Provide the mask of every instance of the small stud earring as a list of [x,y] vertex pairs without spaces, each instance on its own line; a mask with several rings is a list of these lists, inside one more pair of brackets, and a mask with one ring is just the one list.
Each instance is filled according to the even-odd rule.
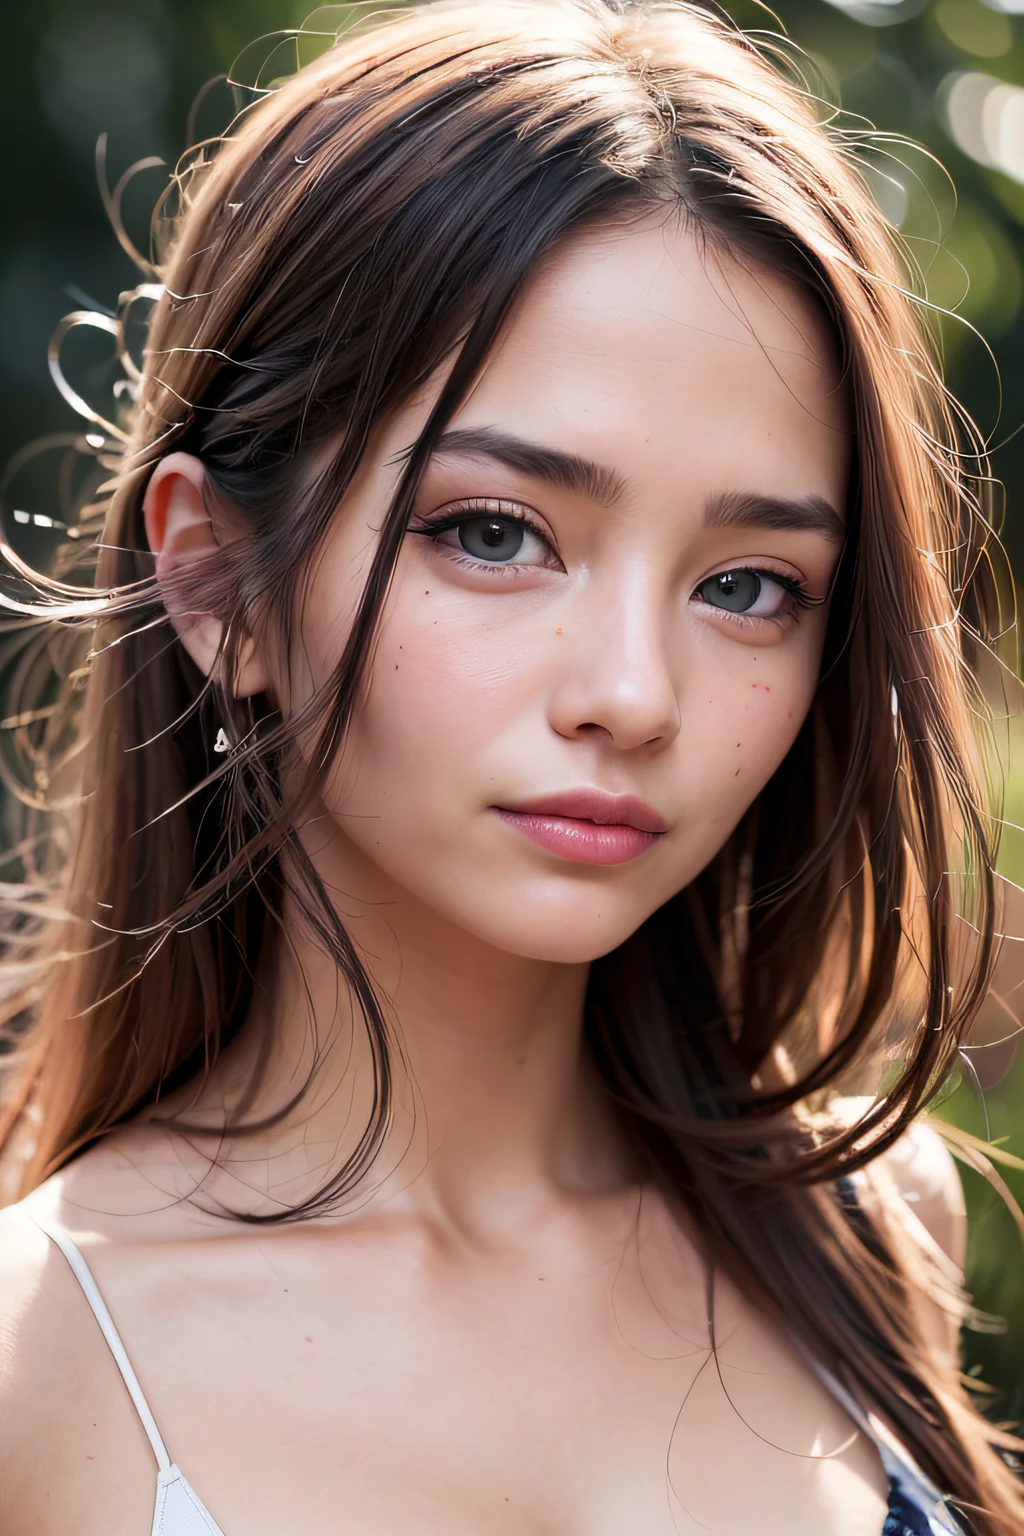
[[231,744],[223,727],[219,730],[213,746],[214,753],[221,754],[228,753],[231,749]]

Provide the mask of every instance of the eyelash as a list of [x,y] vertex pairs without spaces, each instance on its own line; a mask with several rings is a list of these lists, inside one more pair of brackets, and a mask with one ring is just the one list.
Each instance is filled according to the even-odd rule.
[[[828,599],[812,594],[802,580],[769,567],[740,565],[725,568],[737,574],[749,573],[770,580],[785,590],[794,603],[796,610],[806,611],[823,605]],[[730,622],[746,626],[767,623],[783,624],[789,619],[799,622],[799,611],[791,610],[787,613],[774,615],[749,615],[742,612],[734,612],[707,602],[699,593],[703,582],[695,588],[690,600],[700,602]],[[722,572],[715,572],[707,580]]]
[[[473,498],[451,504],[437,517],[420,520],[419,526],[410,526],[409,532],[434,540],[441,534],[458,526],[474,516],[490,515],[525,526],[541,540],[552,554],[557,556],[550,538],[537,521],[526,515],[521,505],[498,498]],[[730,568],[738,572],[748,572],[773,581],[785,589],[798,609],[805,611],[822,605],[827,599],[812,594],[801,579],[768,567],[752,566],[737,566]],[[508,579],[524,567],[475,560],[466,554],[452,557],[463,568],[496,572]],[[797,619],[799,614],[793,613],[769,618],[748,616],[716,607],[715,612],[723,614],[729,620],[743,624],[774,622],[790,617]],[[699,596],[701,582],[694,590],[690,600],[707,601]]]
[[[481,516],[491,516],[526,528],[542,541],[551,554],[558,558],[551,537],[537,521],[526,515],[520,504],[507,501],[501,498],[472,498],[450,504],[439,516],[420,519],[419,524],[410,526],[409,532],[435,540],[443,533]],[[454,563],[465,569],[498,573],[507,579],[525,568],[506,563],[478,561],[466,553],[449,556]]]

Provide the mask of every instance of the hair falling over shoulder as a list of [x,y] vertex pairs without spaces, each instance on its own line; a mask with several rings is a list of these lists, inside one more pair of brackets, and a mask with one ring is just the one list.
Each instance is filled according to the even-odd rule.
[[[977,677],[1003,627],[981,444],[944,394],[906,261],[857,168],[858,136],[827,118],[787,57],[691,4],[592,0],[444,0],[369,17],[294,76],[247,104],[224,137],[189,153],[156,217],[157,259],[124,307],[152,306],[141,368],[111,322],[131,382],[122,418],[94,421],[89,441],[106,476],[58,574],[37,574],[4,544],[16,728],[7,735],[5,775],[20,773],[22,882],[4,888],[11,914],[1,972],[8,1029],[0,1115],[10,1193],[25,1192],[88,1145],[210,1069],[247,1017],[257,953],[288,892],[352,986],[375,1054],[379,1095],[356,1158],[294,1218],[336,1205],[372,1160],[389,1113],[391,1043],[384,1013],[350,937],[292,831],[310,784],[296,782],[298,736],[315,780],[343,746],[420,473],[539,260],[580,226],[674,211],[707,243],[784,274],[815,295],[834,332],[854,415],[855,471],[821,684],[797,744],[710,868],[592,970],[585,1023],[594,1059],[647,1172],[687,1211],[719,1261],[901,1438],[978,1536],[1020,1531],[1024,1500],[998,1449],[1017,1444],[975,1412],[952,1365],[930,1348],[918,1304],[924,1261],[893,1225],[850,1216],[836,1185],[888,1147],[941,1086],[988,985],[995,947],[991,831],[976,732],[985,707]],[[451,370],[389,510],[351,632],[330,682],[301,718],[282,719],[267,696],[239,703],[228,688],[240,635],[265,626],[287,642],[308,568],[376,426],[445,363]],[[244,533],[190,581],[189,604],[224,619],[221,665],[205,680],[176,639],[154,577],[141,503],[153,465],[177,448],[198,455]],[[829,1114],[832,1098],[868,1087],[873,1097],[855,1126]]]

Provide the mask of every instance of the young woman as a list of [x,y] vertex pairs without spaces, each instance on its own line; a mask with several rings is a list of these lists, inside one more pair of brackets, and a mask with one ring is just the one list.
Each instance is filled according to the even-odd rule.
[[59,805],[10,929],[4,1138],[13,1205],[2,1216],[4,1536],[495,1534],[1011,1535],[1024,1514],[1005,1435],[976,1414],[957,1375],[962,1206],[947,1154],[913,1119],[938,1088],[987,989],[995,899],[972,722],[970,663],[991,612],[983,526],[954,450],[950,415],[884,222],[812,102],[740,34],[689,5],[564,0],[466,0],[414,8],[354,33],[260,102],[178,178],[180,197],[128,419],[92,435],[103,463],[122,442],[92,590],[14,565],[4,603],[40,636],[21,661],[21,740],[37,774],[31,804]]

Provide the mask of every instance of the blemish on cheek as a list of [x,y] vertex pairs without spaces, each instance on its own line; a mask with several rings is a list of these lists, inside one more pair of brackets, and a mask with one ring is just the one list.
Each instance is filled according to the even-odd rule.
[[770,693],[770,686],[765,684],[755,682],[751,684],[752,689],[759,689],[765,691],[766,693]]
[[738,767],[736,771],[735,769],[734,777],[735,777],[739,776],[741,769],[739,768]]
[[555,631],[556,636],[563,636],[564,632],[562,627],[557,627]]

